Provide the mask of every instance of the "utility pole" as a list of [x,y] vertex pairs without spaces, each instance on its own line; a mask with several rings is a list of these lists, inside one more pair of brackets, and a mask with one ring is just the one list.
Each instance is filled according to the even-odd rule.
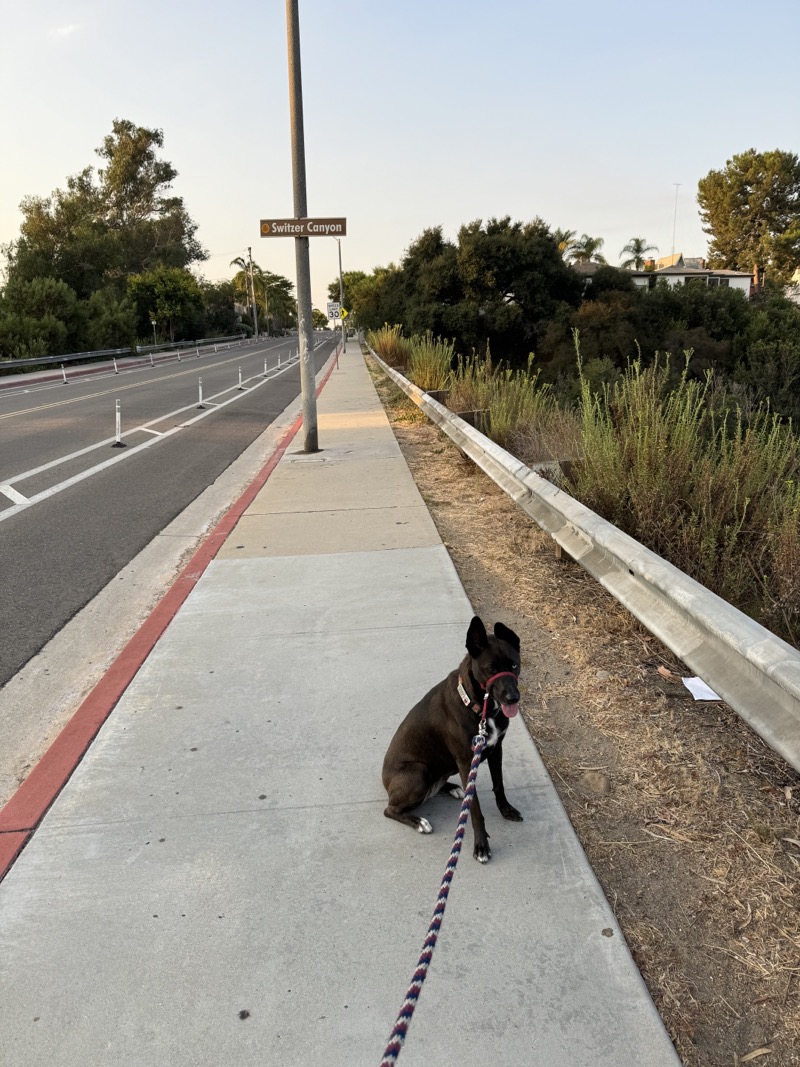
[[253,317],[254,327],[254,337],[258,339],[258,325],[257,308],[253,274],[253,265],[251,251],[251,247],[248,247],[249,271],[250,290],[252,298]]
[[[309,453],[319,451],[313,364],[313,339],[309,244],[309,237],[295,237],[298,310],[298,329],[300,345],[300,367],[304,437],[304,452]],[[307,202],[301,72],[298,0],[286,0],[289,67],[289,84],[294,202],[294,216],[298,219],[307,217]]]
[[[341,246],[341,238],[335,238],[338,246],[339,268],[339,284],[340,306],[340,316],[344,306],[343,276],[342,271]],[[342,343],[342,353],[346,352],[346,333],[344,316],[341,317]]]

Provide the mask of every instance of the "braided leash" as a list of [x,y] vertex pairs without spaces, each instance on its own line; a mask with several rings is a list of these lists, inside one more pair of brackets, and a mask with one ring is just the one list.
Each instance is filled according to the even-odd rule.
[[473,738],[472,746],[473,756],[452,849],[449,857],[433,914],[414,975],[388,1042],[380,1067],[391,1067],[396,1063],[403,1045],[436,944],[451,884],[460,854],[471,804],[475,793],[477,773],[486,739],[485,734],[485,722],[481,721],[479,735]]

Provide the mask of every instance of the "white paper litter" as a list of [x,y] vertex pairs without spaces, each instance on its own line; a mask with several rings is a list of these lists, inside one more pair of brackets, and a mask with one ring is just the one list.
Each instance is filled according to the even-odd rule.
[[722,699],[701,679],[697,677],[682,677],[682,682],[692,695],[695,701],[703,700],[718,701]]

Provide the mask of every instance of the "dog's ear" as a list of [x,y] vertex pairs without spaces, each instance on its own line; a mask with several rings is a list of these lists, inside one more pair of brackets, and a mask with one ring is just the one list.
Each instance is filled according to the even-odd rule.
[[520,640],[516,633],[502,623],[498,621],[494,627],[494,634],[496,638],[509,644],[519,652],[520,650]]
[[480,617],[474,616],[471,622],[467,633],[466,642],[466,647],[469,654],[472,658],[477,658],[488,645],[488,636],[484,625]]

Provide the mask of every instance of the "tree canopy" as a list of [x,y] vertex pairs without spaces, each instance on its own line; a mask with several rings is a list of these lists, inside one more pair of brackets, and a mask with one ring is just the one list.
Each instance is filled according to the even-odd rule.
[[18,240],[5,247],[9,280],[30,281],[38,277],[50,277],[64,282],[82,299],[109,285],[124,295],[128,274],[142,273],[160,266],[183,268],[208,257],[196,238],[197,226],[189,216],[181,197],[167,195],[177,173],[171,164],[157,157],[157,150],[163,147],[163,131],[138,126],[125,119],[114,119],[112,130],[96,153],[106,165],[96,171],[90,166],[67,180],[66,190],[57,189],[48,197],[28,196],[20,204],[23,219]]
[[440,226],[426,230],[408,248],[399,266],[376,269],[371,279],[361,279],[345,294],[363,328],[375,328],[386,322],[401,322],[408,333],[431,331],[455,339],[461,351],[484,351],[488,342],[514,360],[524,360],[539,338],[541,325],[558,313],[560,307],[574,308],[579,303],[582,284],[576,273],[564,262],[553,234],[541,219],[523,223],[506,218],[473,221],[461,227],[456,244],[445,239]]
[[800,262],[800,159],[792,153],[776,150],[759,153],[753,148],[728,159],[724,169],[712,171],[698,182],[698,202],[704,230],[711,238],[709,246],[709,262],[716,267],[752,272],[756,286],[761,286],[766,278],[785,285]]
[[[164,142],[163,131],[140,126],[126,119],[114,119],[111,131],[96,150],[100,164],[68,177],[64,189],[56,189],[47,197],[27,196],[20,205],[23,217],[18,239],[1,248],[7,260],[7,282],[0,296],[0,359],[32,357],[131,345],[138,341],[152,341],[152,322],[156,320],[159,337],[180,340],[231,334],[250,327],[246,311],[236,304],[248,305],[242,271],[230,282],[212,283],[196,277],[188,268],[209,258],[197,239],[197,228],[181,198],[170,192],[178,171],[160,155]],[[259,322],[278,333],[295,322],[296,308],[291,281],[254,267],[256,304],[270,312]]]
[[261,268],[256,262],[252,262],[252,292],[250,285],[250,264],[242,257],[238,257],[230,263],[240,268],[232,280],[233,289],[236,302],[251,309],[254,297],[259,321],[259,328],[271,332],[279,332],[296,324],[297,318],[296,300],[292,283],[285,277]]

